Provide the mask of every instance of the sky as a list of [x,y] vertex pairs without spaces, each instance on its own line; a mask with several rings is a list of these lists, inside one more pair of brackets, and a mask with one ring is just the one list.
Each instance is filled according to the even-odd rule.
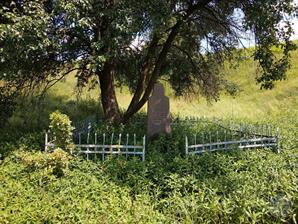
[[[295,33],[294,36],[291,38],[294,39],[298,39],[298,18],[297,17],[293,20]],[[298,0],[294,0],[295,3],[298,4]]]
[[[239,43],[239,48],[246,47],[250,47],[254,46],[254,39],[253,35],[248,33],[249,34],[243,34],[245,38],[241,38],[241,43]],[[293,26],[294,32],[291,38],[291,40],[298,40],[298,18],[296,17],[291,20]],[[237,11],[238,16],[241,17],[243,16],[242,13]],[[298,0],[294,0],[294,3],[298,5]]]
[[[241,39],[241,44],[239,44],[239,47],[242,48],[243,46],[246,47],[250,47],[254,46],[254,39],[252,35],[251,34],[247,34],[245,39]],[[293,26],[294,32],[294,33],[291,39],[294,40],[298,40],[298,18],[296,17],[292,19]],[[139,38],[137,38],[132,42],[131,46],[135,48],[141,47],[140,46],[140,45],[142,46],[141,42]],[[297,4],[298,4],[298,0],[294,0],[294,3]],[[239,15],[241,18],[241,13]]]
[[298,39],[298,18],[296,18],[293,20],[295,33],[292,38],[294,41],[294,39]]

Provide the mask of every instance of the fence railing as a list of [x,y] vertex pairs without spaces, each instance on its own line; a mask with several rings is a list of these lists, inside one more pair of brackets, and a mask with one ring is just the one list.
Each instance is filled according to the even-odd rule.
[[239,130],[225,130],[220,133],[217,131],[215,136],[210,133],[207,134],[195,135],[191,138],[185,135],[185,151],[186,155],[199,154],[205,152],[224,151],[232,149],[244,149],[267,148],[274,148],[280,154],[279,140],[280,139],[278,127],[273,135],[272,127],[267,126],[259,128],[254,129],[261,131],[254,133],[243,131],[246,129],[243,127],[239,128]]
[[[280,153],[280,133],[278,128],[276,129],[268,125],[239,125],[231,123],[227,128],[224,123],[214,119],[211,121],[206,118],[187,118],[183,120],[177,119],[171,125],[188,124],[192,125],[201,124],[206,124],[206,129],[210,123],[214,125],[213,132],[196,134],[191,136],[185,136],[185,149],[186,155],[197,154],[209,151],[210,152],[234,149],[275,148]],[[115,136],[114,133],[107,135],[106,134],[98,135],[90,122],[85,124],[84,132],[80,132],[81,129],[77,128],[73,134],[75,145],[79,153],[83,155],[88,159],[100,159],[105,160],[106,155],[123,155],[127,158],[130,156],[140,156],[143,162],[145,159],[145,153],[146,137],[144,136],[137,141],[136,134],[131,135],[127,134],[125,136],[121,134]],[[50,134],[48,131],[45,135],[45,151],[55,147],[53,139],[50,139]],[[202,130],[200,131],[204,131],[204,125]]]
[[[144,135],[141,140],[137,141],[137,137],[134,133],[132,137],[127,133],[124,138],[121,133],[116,138],[114,132],[110,135],[103,134],[99,136],[96,132],[92,137],[89,132],[86,137],[79,133],[78,136],[78,142],[74,144],[78,153],[85,156],[89,161],[89,159],[96,160],[98,159],[105,160],[107,155],[119,155],[117,156],[123,155],[127,158],[130,156],[140,156],[143,162],[145,159],[145,154],[146,138]],[[45,151],[49,151],[55,147],[54,141],[56,140],[50,138],[50,133],[46,131],[45,136]],[[133,141],[133,144],[130,143]]]

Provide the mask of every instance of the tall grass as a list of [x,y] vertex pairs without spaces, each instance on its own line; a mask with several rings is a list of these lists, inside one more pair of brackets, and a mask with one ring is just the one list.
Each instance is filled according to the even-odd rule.
[[[258,73],[257,63],[253,61],[250,57],[239,63],[239,67],[235,69],[231,68],[227,65],[223,73],[228,80],[238,85],[240,90],[239,94],[235,97],[222,93],[218,102],[207,102],[203,97],[195,96],[190,99],[180,98],[175,97],[170,87],[165,82],[166,93],[170,98],[171,113],[175,115],[186,116],[201,116],[214,117],[249,118],[254,119],[262,117],[262,118],[276,114],[285,109],[298,110],[298,50],[292,53],[291,69],[287,72],[287,79],[276,83],[276,87],[272,90],[261,90],[255,79]],[[75,100],[75,94],[72,94],[76,84],[74,73],[61,82],[50,91],[49,95],[55,97],[63,97],[69,100]],[[117,88],[117,93],[118,101],[123,110],[127,107],[132,96],[126,87]],[[99,100],[100,92],[98,88],[90,91],[85,91],[82,96],[82,99],[91,99],[95,101]],[[146,104],[142,109],[143,113],[147,108]]]

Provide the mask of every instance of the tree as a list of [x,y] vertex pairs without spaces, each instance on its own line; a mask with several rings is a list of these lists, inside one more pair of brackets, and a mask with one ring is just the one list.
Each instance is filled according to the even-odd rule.
[[[217,99],[220,91],[223,87],[221,67],[225,61],[233,59],[243,32],[254,32],[256,45],[254,59],[259,61],[262,73],[257,79],[262,88],[273,88],[275,81],[284,79],[289,63],[290,52],[296,48],[290,40],[293,30],[288,19],[296,13],[297,7],[292,0],[153,0],[140,1],[128,0],[55,0],[10,1],[7,0],[0,4],[0,78],[3,88],[8,86],[10,91],[20,92],[24,89],[31,89],[42,86],[46,90],[73,70],[77,71],[78,87],[84,87],[88,81],[100,86],[102,106],[106,117],[110,122],[127,122],[148,100],[154,85],[160,78],[164,78],[171,84],[177,95],[193,92],[199,92],[209,99]],[[131,102],[125,113],[121,114],[115,93],[115,82],[128,85],[133,95]],[[278,47],[282,52],[281,56],[273,55],[272,46]]]

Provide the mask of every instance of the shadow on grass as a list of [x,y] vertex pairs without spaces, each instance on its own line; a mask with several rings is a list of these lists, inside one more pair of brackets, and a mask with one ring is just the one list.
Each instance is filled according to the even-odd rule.
[[72,100],[65,96],[55,96],[48,94],[42,100],[34,97],[27,97],[19,98],[17,102],[17,106],[12,116],[8,121],[4,128],[0,130],[0,143],[14,142],[23,136],[29,134],[41,133],[48,128],[49,122],[49,114],[56,110],[58,110],[68,115],[73,122],[75,123],[84,119],[89,116],[95,116],[98,118],[102,118],[102,109],[100,104],[93,99],[86,99]]

